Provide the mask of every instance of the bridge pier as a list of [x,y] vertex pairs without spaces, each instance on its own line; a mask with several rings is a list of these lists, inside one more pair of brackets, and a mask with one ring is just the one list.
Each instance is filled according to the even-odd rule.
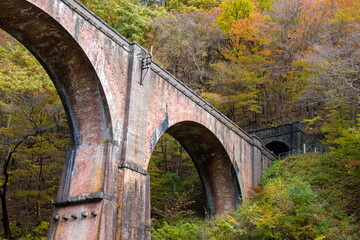
[[116,153],[120,147],[110,141],[102,141],[79,146],[68,151],[57,198],[51,201],[55,208],[48,235],[48,239],[72,239],[76,236],[86,239],[115,239],[116,220],[118,212],[118,208],[117,203],[118,199],[116,191],[118,183],[114,177],[117,171],[116,158]]
[[116,239],[121,239],[125,240],[130,239],[150,239],[151,228],[150,207],[150,178],[149,174],[137,171],[137,169],[130,165],[130,168],[120,166],[120,175],[119,198],[117,203],[118,207],[118,211]]
[[151,226],[150,211],[150,176],[146,171],[131,164],[123,162],[119,164],[118,153],[119,147],[115,144],[109,141],[102,141],[97,143],[80,146],[68,151],[58,197],[51,202],[55,207],[50,229],[47,239],[75,239],[74,236],[81,237],[81,239],[150,239]]

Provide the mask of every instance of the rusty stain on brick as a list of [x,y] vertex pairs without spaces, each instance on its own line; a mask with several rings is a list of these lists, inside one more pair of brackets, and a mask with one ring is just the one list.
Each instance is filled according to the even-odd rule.
[[83,204],[89,202],[98,202],[104,199],[115,202],[117,199],[117,197],[103,192],[96,192],[94,193],[90,193],[72,196],[65,197],[57,199],[53,199],[51,202],[52,205],[58,206],[62,206],[78,204]]

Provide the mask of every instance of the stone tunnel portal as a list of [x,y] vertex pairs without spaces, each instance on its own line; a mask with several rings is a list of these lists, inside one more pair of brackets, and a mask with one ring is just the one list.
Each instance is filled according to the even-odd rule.
[[189,121],[186,121],[175,124],[166,130],[166,132],[176,139],[186,150],[193,161],[196,168],[199,174],[207,200],[207,210],[210,215],[215,216],[221,216],[233,210],[237,205],[241,203],[241,193],[236,173],[229,157],[223,146],[216,136],[208,129],[204,125]]

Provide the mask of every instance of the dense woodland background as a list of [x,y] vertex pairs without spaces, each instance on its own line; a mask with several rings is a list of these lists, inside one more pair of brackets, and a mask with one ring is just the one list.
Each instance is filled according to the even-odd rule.
[[[156,230],[152,236],[156,239],[359,239],[360,165],[360,133],[359,129],[360,81],[360,0],[148,0],[82,0],[81,2],[127,38],[138,42],[148,49],[153,49],[153,58],[246,131],[302,119],[308,133],[324,133],[331,152],[324,155],[308,155],[279,161],[266,173],[259,188],[255,188],[251,200],[233,214],[221,219],[203,221],[207,216],[204,196],[199,178],[191,160],[181,145],[165,133],[156,146],[148,170],[151,174],[152,223]],[[0,235],[8,239],[40,239],[45,238],[53,209],[49,201],[55,197],[66,151],[70,146],[70,137],[65,114],[55,88],[46,73],[37,61],[21,44],[1,30],[0,37],[0,191],[2,227]]]

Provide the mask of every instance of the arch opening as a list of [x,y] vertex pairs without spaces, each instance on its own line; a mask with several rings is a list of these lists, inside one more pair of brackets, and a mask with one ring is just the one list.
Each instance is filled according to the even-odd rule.
[[[7,239],[16,239],[23,238],[30,234],[39,237],[46,237],[47,233],[46,227],[36,232],[35,227],[40,224],[47,224],[54,210],[53,206],[49,204],[51,199],[56,198],[62,170],[64,166],[65,152],[69,148],[71,143],[68,125],[65,112],[58,95],[49,77],[40,64],[23,45],[0,29],[0,126],[2,130],[0,134],[0,166],[2,174],[0,183],[1,215],[1,225],[3,230],[0,234]],[[8,154],[2,154],[5,150]]]
[[104,92],[101,86],[100,81],[90,61],[76,40],[54,19],[42,10],[27,1],[15,0],[2,0],[0,3],[0,28],[6,31],[20,42],[33,54],[48,73],[58,92],[67,115],[72,137],[72,145],[75,146],[111,139],[112,137],[111,119]]
[[[99,143],[105,140],[111,140],[113,136],[110,112],[101,83],[90,61],[76,39],[55,19],[48,14],[43,10],[29,2],[24,0],[2,0],[0,3],[0,27],[26,47],[41,64],[54,84],[59,95],[66,114],[71,136],[71,149],[66,160],[58,197],[65,197],[71,195],[76,195],[79,190],[76,185],[72,186],[69,185],[72,179],[65,174],[68,169],[70,172],[75,160],[75,156],[79,155],[80,150],[79,146],[93,146],[92,143]],[[80,194],[87,192],[91,192],[96,186],[93,184],[84,189]],[[82,172],[72,178],[82,179]],[[47,7],[56,7],[58,4],[54,4]],[[40,183],[43,178],[38,178]],[[87,158],[83,160],[90,162]],[[62,160],[66,157],[62,156]],[[89,173],[93,169],[89,169]]]
[[204,218],[206,215],[206,198],[203,190],[202,185],[195,166],[187,152],[181,144],[168,134],[166,133],[161,136],[152,153],[147,171],[150,173],[151,187],[150,193],[151,197],[151,213],[152,225],[156,228],[161,227],[164,221],[170,224],[174,224],[180,219],[185,219]]
[[279,141],[273,141],[264,146],[267,148],[271,151],[276,155],[279,156],[281,154],[286,153],[290,151],[289,147],[283,142]]
[[204,126],[195,122],[189,121],[183,121],[185,122],[180,122],[168,128],[165,132],[170,135],[182,145],[192,160],[198,172],[202,185],[203,191],[205,192],[207,213],[212,216],[220,216],[230,212],[239,204],[241,203],[241,194],[238,176],[233,166],[230,158],[222,144],[212,132]]

